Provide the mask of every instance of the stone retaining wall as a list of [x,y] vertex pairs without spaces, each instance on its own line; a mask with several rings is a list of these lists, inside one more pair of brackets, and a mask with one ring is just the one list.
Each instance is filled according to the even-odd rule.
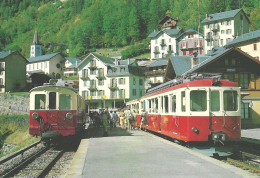
[[0,94],[0,115],[10,115],[25,114],[29,114],[29,95],[28,97],[12,95],[10,94]]

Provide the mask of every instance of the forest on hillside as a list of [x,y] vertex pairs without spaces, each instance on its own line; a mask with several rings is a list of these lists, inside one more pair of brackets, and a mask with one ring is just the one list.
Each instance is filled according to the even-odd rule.
[[[89,51],[101,48],[120,47],[141,42],[155,29],[161,28],[158,23],[166,14],[179,20],[178,26],[186,30],[190,28],[197,30],[200,21],[204,19],[206,14],[214,13],[241,8],[243,8],[251,21],[250,28],[251,32],[260,28],[260,9],[259,0],[69,0],[61,2],[60,0],[0,0],[0,51],[5,50],[19,50],[25,57],[29,57],[29,52],[35,30],[37,30],[40,42],[43,46],[43,53],[61,52],[65,54],[67,48],[69,51],[69,56],[74,57],[81,56],[85,51]],[[202,31],[202,25],[199,30]]]

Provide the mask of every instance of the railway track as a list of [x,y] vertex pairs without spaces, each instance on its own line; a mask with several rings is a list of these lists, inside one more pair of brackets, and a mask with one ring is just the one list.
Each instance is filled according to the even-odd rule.
[[40,146],[39,148],[35,148],[35,146],[39,145],[41,143],[36,143],[32,145],[7,157],[0,160],[1,165],[0,170],[0,177],[42,177],[47,174],[47,173],[52,167],[64,152],[63,150],[54,150],[53,147]]

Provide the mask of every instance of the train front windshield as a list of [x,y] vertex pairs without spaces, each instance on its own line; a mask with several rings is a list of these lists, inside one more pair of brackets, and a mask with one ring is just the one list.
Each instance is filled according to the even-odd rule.
[[[35,110],[41,109],[42,110],[58,110],[56,109],[63,110],[70,110],[71,108],[71,95],[67,94],[58,94],[55,92],[51,92],[47,94],[35,94]],[[57,97],[58,95],[58,99]]]
[[[238,92],[235,90],[223,90],[225,91],[217,90],[211,90],[210,93],[209,97],[210,111],[214,112],[218,112],[222,110],[225,111],[238,111]],[[207,93],[209,93],[205,90],[192,90],[194,91],[190,91],[190,111],[193,112],[201,112],[206,111],[208,110],[207,99]]]

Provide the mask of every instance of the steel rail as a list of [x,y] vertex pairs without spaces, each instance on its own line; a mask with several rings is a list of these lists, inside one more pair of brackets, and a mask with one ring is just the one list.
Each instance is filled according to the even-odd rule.
[[50,161],[48,165],[46,165],[40,173],[36,176],[37,178],[44,177],[46,173],[51,169],[49,168],[52,168],[57,161],[62,155],[64,152],[64,150],[60,150],[62,151],[59,151],[55,157]]
[[2,176],[1,174],[0,176],[4,178],[6,177],[10,177],[20,170],[21,170],[21,168],[33,161],[37,157],[48,150],[50,148],[46,147],[45,147],[41,150],[40,150],[34,154],[30,156],[26,159],[24,160],[19,164],[15,167],[10,170],[6,173],[5,172]]
[[41,143],[41,141],[37,141],[39,142],[36,142],[24,148],[23,149],[16,152],[12,154],[2,158],[1,160],[0,158],[0,164],[2,164],[21,154],[22,154],[26,151],[35,146],[36,146]]

